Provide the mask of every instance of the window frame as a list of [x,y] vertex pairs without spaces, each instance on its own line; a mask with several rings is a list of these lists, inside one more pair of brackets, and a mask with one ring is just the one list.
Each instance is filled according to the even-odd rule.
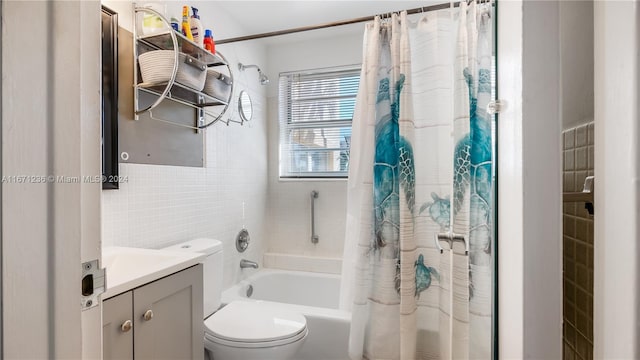
[[[285,151],[282,147],[288,143],[283,142],[283,135],[287,130],[296,129],[316,129],[347,128],[352,129],[353,119],[353,113],[349,120],[337,120],[301,121],[293,124],[289,121],[292,117],[292,102],[287,99],[283,99],[282,81],[283,77],[290,78],[297,75],[302,76],[319,76],[335,74],[338,80],[341,73],[352,73],[358,77],[358,88],[361,80],[361,64],[352,64],[348,65],[284,72],[279,73],[278,84],[278,176],[279,180],[288,181],[298,181],[346,180],[348,177],[348,165],[346,171],[323,171],[296,173],[290,171],[290,165],[283,164],[283,155]],[[318,153],[343,150],[342,146],[337,148],[326,148],[318,149]],[[342,96],[346,98],[354,98],[354,115],[355,113],[355,100],[357,97],[357,90],[354,95]],[[347,155],[350,151],[351,141],[349,139],[347,147]],[[283,120],[283,112],[287,113]],[[291,86],[287,91],[291,92]],[[287,129],[282,129],[284,125]]]

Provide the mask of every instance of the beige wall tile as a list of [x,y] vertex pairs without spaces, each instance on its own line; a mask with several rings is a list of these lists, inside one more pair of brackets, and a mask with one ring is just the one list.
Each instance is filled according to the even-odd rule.
[[[563,305],[564,317],[564,359],[592,359],[593,315],[593,218],[588,214],[584,203],[563,203],[563,277],[564,301]],[[563,132],[563,192],[575,192],[582,191],[585,178],[593,174],[594,162],[594,125],[590,124],[567,130]]]
[[576,128],[575,143],[575,147],[580,147],[587,146],[588,142],[588,136],[587,131],[588,125],[583,125]]
[[564,149],[571,149],[575,147],[575,129],[571,129],[564,132],[563,141],[564,145]]

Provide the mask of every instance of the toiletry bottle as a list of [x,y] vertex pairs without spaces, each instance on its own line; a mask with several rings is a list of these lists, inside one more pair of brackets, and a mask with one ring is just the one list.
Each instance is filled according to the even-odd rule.
[[203,27],[200,20],[200,16],[198,14],[198,8],[192,7],[193,14],[190,19],[190,26],[192,35],[195,43],[202,47],[203,45],[204,36]]
[[179,20],[174,17],[172,17],[171,20],[171,27],[177,32],[181,32],[180,28],[180,24]]
[[211,30],[207,29],[205,32],[204,43],[204,48],[209,51],[213,54],[215,54],[215,43],[213,39]]
[[189,7],[187,6],[183,6],[182,22],[181,26],[183,35],[189,39],[189,40],[193,41],[193,37],[191,32],[191,28],[189,20]]

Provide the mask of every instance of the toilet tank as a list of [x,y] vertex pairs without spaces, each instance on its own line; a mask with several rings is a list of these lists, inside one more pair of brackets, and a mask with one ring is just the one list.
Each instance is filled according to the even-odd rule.
[[165,250],[178,251],[185,251],[203,253],[207,255],[203,262],[203,272],[204,318],[206,318],[218,309],[221,304],[221,300],[223,277],[223,260],[222,243],[218,240],[206,238],[198,238],[164,248]]

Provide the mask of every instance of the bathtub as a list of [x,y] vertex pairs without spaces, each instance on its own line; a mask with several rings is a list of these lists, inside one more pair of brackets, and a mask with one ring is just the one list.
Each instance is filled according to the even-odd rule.
[[[296,356],[296,360],[348,360],[348,341],[351,317],[350,312],[338,310],[340,283],[340,276],[336,275],[296,271],[262,269],[223,292],[222,299],[223,305],[235,300],[254,301],[259,301],[271,306],[284,308],[301,313],[306,317],[309,334],[301,350]],[[247,296],[249,286],[253,287],[251,295]]]

